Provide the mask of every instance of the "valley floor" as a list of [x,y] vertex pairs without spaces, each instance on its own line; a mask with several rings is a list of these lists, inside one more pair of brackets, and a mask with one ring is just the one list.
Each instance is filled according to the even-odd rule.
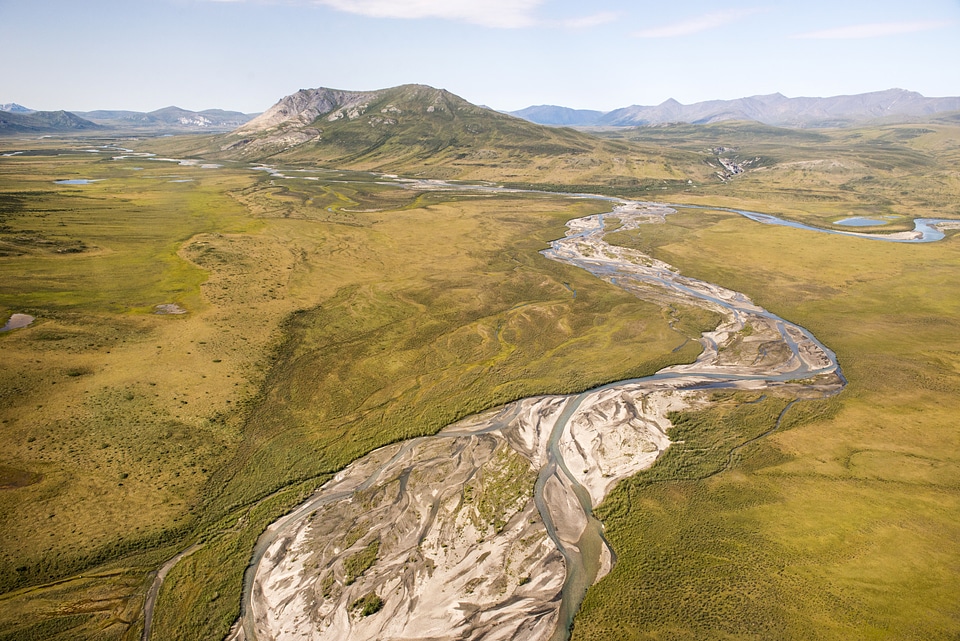
[[[162,582],[151,623],[151,639],[223,639],[238,619],[245,570],[261,533],[328,483],[353,483],[350,471],[469,416],[534,396],[517,416],[553,416],[568,395],[694,362],[703,349],[697,339],[722,319],[718,309],[689,306],[642,283],[631,286],[653,304],[577,268],[540,255],[571,221],[610,211],[610,203],[540,193],[468,193],[393,185],[374,175],[308,168],[284,178],[237,164],[175,163],[128,149],[124,141],[7,141],[0,162],[0,312],[34,317],[30,325],[0,333],[5,366],[0,381],[0,639],[141,639],[145,596],[163,562],[189,549]],[[663,403],[643,438],[606,442],[584,422],[562,456],[592,501],[616,560],[585,571],[604,576],[587,593],[573,627],[573,639],[850,638],[950,639],[960,631],[957,507],[960,500],[960,438],[953,428],[960,387],[960,293],[953,285],[960,260],[953,229],[941,243],[902,245],[761,224],[708,207],[637,227],[608,215],[606,237],[573,245],[581,260],[614,261],[624,256],[654,267],[667,264],[721,292],[744,292],[756,305],[800,325],[833,350],[849,383],[841,395],[819,399],[827,382],[813,377],[775,390],[729,389]],[[318,626],[375,632],[377,618],[399,607],[383,581],[434,573],[452,589],[434,604],[419,599],[412,579],[389,584],[442,619],[457,602],[495,603],[510,595],[553,603],[563,547],[580,541],[575,532],[552,538],[534,499],[542,442],[517,421],[507,430],[424,445],[422,457],[448,461],[444,446],[472,453],[462,468],[404,475],[405,465],[385,470],[380,488],[335,517],[345,526],[323,534],[323,520],[306,518],[271,542],[291,541],[286,553],[267,545],[260,626],[285,625],[303,614],[287,600],[299,583],[313,590]],[[778,213],[818,228],[881,207],[892,231],[908,231],[909,215],[949,216],[958,190],[953,129],[937,125],[918,135],[902,127],[863,131],[864,147],[836,132],[808,147],[798,138],[745,141],[794,155],[710,188],[669,183],[671,200]],[[774,324],[759,322],[721,329],[703,352],[723,369],[768,368],[787,357]],[[597,416],[642,416],[655,399],[598,397]],[[570,495],[549,491],[558,524],[580,527]],[[393,539],[364,517],[373,509],[408,527]],[[796,165],[816,153],[839,154],[839,163]],[[502,582],[490,581],[485,565],[510,561]],[[535,606],[544,623],[566,617],[552,606]],[[504,613],[520,629],[522,607]],[[690,132],[686,154],[704,145]],[[627,446],[642,457],[616,457]]]

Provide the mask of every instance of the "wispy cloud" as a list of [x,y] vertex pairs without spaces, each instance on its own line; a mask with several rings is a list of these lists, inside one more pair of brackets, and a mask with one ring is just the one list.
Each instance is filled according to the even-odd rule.
[[936,21],[916,21],[910,22],[872,23],[846,26],[794,35],[793,38],[804,39],[859,39],[880,37],[926,31],[942,28],[953,24],[952,22]]
[[619,18],[620,14],[613,12],[602,12],[577,18],[566,19],[562,22],[562,26],[575,29],[586,28],[590,28],[613,22]]
[[610,11],[600,12],[579,17],[557,20],[537,17],[536,11],[549,0],[200,0],[209,2],[275,4],[299,6],[321,6],[348,13],[376,18],[411,19],[444,19],[474,24],[487,27],[512,29],[528,27],[543,27],[577,29],[591,28],[610,23],[618,19],[622,14]]
[[730,10],[709,13],[680,22],[662,26],[644,29],[634,33],[634,37],[647,38],[666,38],[686,36],[718,28],[762,11],[763,9],[756,8],[752,9]]
[[437,18],[465,22],[493,28],[518,28],[534,26],[537,22],[533,12],[546,0],[313,0],[314,4],[326,6],[341,11],[372,17],[410,19]]

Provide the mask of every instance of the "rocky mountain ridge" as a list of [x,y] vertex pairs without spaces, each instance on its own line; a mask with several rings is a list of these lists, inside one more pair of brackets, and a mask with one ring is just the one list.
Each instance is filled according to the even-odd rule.
[[302,89],[295,93],[284,97],[273,106],[255,118],[238,128],[235,133],[239,134],[263,131],[284,126],[310,125],[322,115],[336,112],[356,118],[368,105],[371,101],[379,97],[384,91],[374,91],[360,92],[322,88]]
[[17,103],[4,103],[0,105],[0,111],[14,113],[32,113],[34,110],[23,106]]
[[461,149],[463,153],[474,152],[480,147],[496,147],[512,140],[522,141],[546,139],[553,135],[540,126],[473,104],[443,89],[412,84],[372,91],[348,91],[328,88],[302,89],[281,99],[261,115],[238,128],[221,141],[220,151],[243,159],[261,159],[279,154],[290,156],[294,150],[327,158],[352,158],[371,153],[381,156],[418,156],[426,159],[440,152]]

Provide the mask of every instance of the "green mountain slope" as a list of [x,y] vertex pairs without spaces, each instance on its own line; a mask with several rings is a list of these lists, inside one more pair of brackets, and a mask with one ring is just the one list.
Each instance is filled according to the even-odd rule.
[[570,129],[545,127],[475,105],[447,91],[422,85],[408,85],[365,93],[323,88],[302,90],[279,101],[274,107],[226,136],[206,140],[206,151],[195,147],[192,151],[227,159],[276,163],[317,164],[345,168],[422,175],[438,178],[482,179],[567,184],[604,184],[637,187],[656,183],[706,179],[709,172],[694,153],[666,151],[658,146],[605,140]]

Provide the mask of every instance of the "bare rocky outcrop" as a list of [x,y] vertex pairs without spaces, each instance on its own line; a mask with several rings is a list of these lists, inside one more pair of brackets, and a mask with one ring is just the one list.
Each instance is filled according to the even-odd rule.
[[266,131],[283,126],[308,126],[323,115],[339,113],[357,113],[362,105],[367,105],[378,98],[381,92],[359,92],[322,88],[304,89],[283,98],[262,114],[234,131],[238,135],[252,134]]

